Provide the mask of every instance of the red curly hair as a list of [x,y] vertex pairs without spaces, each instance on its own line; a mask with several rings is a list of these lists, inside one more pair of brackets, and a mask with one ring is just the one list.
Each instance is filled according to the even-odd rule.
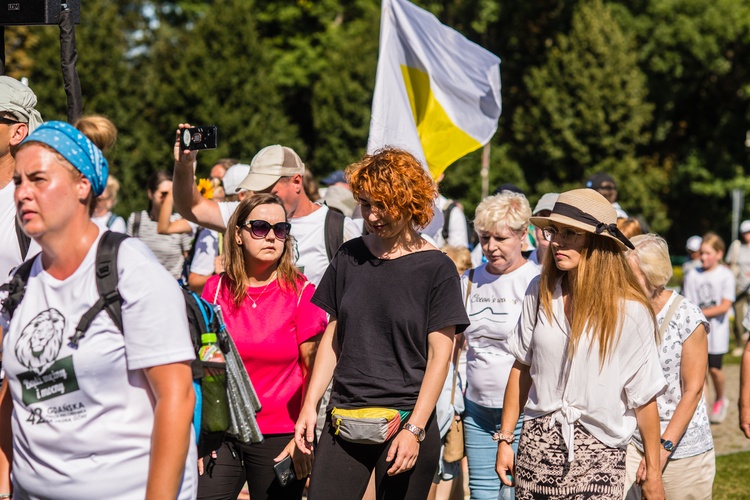
[[347,167],[346,175],[355,199],[359,200],[364,193],[375,202],[382,204],[387,215],[392,221],[405,217],[417,228],[423,228],[429,224],[433,215],[432,206],[437,196],[437,185],[418,160],[411,154],[406,151],[394,148],[384,148],[370,155],[366,155],[362,160]]

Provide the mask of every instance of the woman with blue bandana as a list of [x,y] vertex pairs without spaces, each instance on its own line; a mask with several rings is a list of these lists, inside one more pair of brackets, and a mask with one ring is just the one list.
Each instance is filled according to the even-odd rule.
[[177,284],[142,242],[130,237],[119,246],[117,268],[124,332],[120,331],[106,312],[100,312],[77,342],[69,342],[82,315],[99,299],[96,280],[96,251],[103,231],[90,219],[96,198],[105,189],[109,167],[100,150],[77,129],[60,121],[42,125],[19,146],[14,177],[16,212],[23,230],[41,246],[42,252],[33,259],[23,298],[12,313],[3,312],[5,381],[0,402],[0,498],[113,499],[152,498],[195,498],[197,482],[196,453],[191,441],[194,400],[190,363],[194,356],[182,296]]

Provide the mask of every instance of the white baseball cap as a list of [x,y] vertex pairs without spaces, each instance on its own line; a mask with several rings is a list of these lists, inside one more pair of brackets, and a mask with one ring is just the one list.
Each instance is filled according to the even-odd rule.
[[746,233],[750,232],[750,220],[744,220],[740,225],[740,233]]
[[239,188],[243,188],[251,191],[258,192],[268,189],[282,177],[287,177],[297,175],[304,175],[305,167],[300,158],[291,148],[278,145],[272,145],[261,149],[255,156],[251,162],[250,167],[250,171],[243,181],[239,184]]
[[696,252],[700,251],[700,249],[702,242],[702,238],[697,235],[689,237],[686,243],[686,249],[692,252]]
[[232,166],[226,171],[222,181],[226,195],[234,195],[242,189],[239,185],[247,176],[251,169],[250,165],[238,163]]

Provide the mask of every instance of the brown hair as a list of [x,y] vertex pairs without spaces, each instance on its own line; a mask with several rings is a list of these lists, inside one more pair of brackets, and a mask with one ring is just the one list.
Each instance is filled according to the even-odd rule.
[[432,206],[437,195],[437,185],[416,158],[408,152],[393,148],[386,148],[365,156],[362,160],[347,167],[346,175],[354,196],[358,201],[363,194],[369,195],[374,201],[382,204],[389,218],[395,221],[405,216],[416,228],[424,228],[429,224],[433,213]]
[[554,252],[547,251],[541,274],[539,298],[540,304],[548,318],[552,318],[552,299],[558,279],[562,278],[567,283],[571,296],[572,312],[571,331],[568,354],[571,359],[576,350],[582,336],[588,331],[591,335],[591,346],[598,344],[600,363],[600,369],[619,341],[619,328],[625,313],[625,300],[633,300],[642,304],[654,320],[654,339],[656,343],[658,334],[652,308],[616,240],[585,233],[586,240],[582,249],[575,280],[571,280],[567,272],[559,270],[554,261]]
[[[284,208],[282,201],[276,195],[265,193],[260,193],[242,200],[228,221],[224,239],[225,272],[229,280],[229,286],[232,291],[234,305],[239,308],[246,295],[248,278],[248,271],[245,266],[245,262],[242,247],[237,242],[235,236],[241,229],[240,224],[246,222],[251,212],[258,206],[268,204],[276,204]],[[301,275],[293,263],[293,238],[289,233],[284,242],[284,248],[277,264],[277,279],[282,289],[293,290],[295,294],[299,292],[298,285]],[[284,210],[286,222],[287,220],[286,211]]]
[[460,246],[455,246],[445,245],[440,250],[448,256],[452,260],[456,267],[459,274],[462,275],[466,271],[472,268],[471,253],[466,247]]
[[89,115],[79,118],[73,125],[79,130],[88,138],[103,152],[114,145],[116,141],[118,132],[116,127],[113,122],[104,116],[100,115]]
[[642,228],[640,223],[637,219],[633,218],[618,218],[616,223],[621,232],[625,235],[626,238],[630,239],[635,236],[643,234]]

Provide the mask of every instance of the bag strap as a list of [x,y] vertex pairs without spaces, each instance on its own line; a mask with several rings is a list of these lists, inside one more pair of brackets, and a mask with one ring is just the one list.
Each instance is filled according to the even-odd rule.
[[119,279],[117,267],[117,258],[120,244],[129,237],[125,234],[105,231],[100,238],[97,249],[95,266],[97,290],[99,294],[99,298],[81,318],[75,329],[75,333],[70,337],[68,345],[76,350],[80,341],[95,318],[102,310],[106,311],[121,333],[123,333],[122,313],[121,309],[122,299],[118,289],[118,283]]
[[139,237],[139,232],[142,216],[142,211],[137,211],[139,212],[135,212],[133,225],[132,232],[133,237]]
[[[458,373],[458,360],[454,358],[454,367],[453,380],[451,394],[450,404],[453,405],[454,404]],[[472,286],[473,278],[475,269],[471,269],[469,272],[467,289],[465,299],[465,307],[467,306]],[[455,352],[455,344],[456,340],[454,335],[453,346],[453,352]]]
[[222,282],[224,274],[225,273],[221,273],[219,279],[219,280],[212,303],[217,305],[217,301]]
[[449,228],[451,213],[457,205],[456,201],[451,200],[445,210],[443,210],[444,221],[442,231],[442,237],[447,245],[449,234]]
[[28,281],[36,256],[18,266],[10,281],[0,287],[0,291],[6,291],[9,293],[2,302],[3,311],[8,315],[9,319],[13,317],[14,312],[23,299]]
[[113,213],[111,213],[106,223],[106,227],[111,229],[112,226],[117,219],[117,215]]
[[18,217],[14,217],[15,226],[15,230],[22,261],[26,260],[26,259],[30,245],[31,239],[26,233],[24,233],[18,221]]
[[659,338],[663,338],[665,332],[670,322],[678,307],[684,298],[682,295],[673,292],[676,296],[667,312],[659,329]]
[[329,262],[332,260],[342,243],[343,245],[344,231],[345,216],[338,212],[329,208],[325,218],[325,222],[324,226],[326,251]]

